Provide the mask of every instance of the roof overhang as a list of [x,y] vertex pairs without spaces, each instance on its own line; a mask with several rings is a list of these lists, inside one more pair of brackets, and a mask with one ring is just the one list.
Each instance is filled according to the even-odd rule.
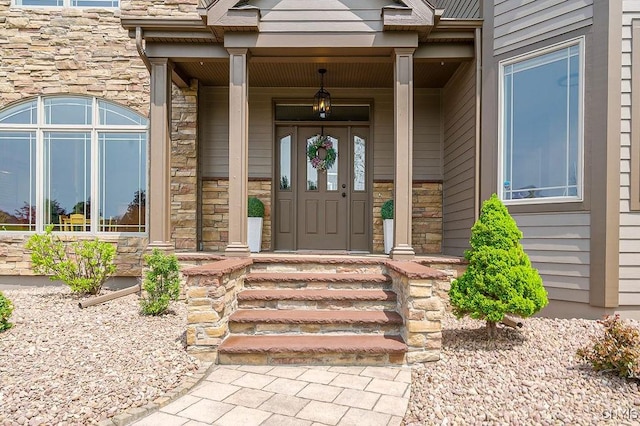
[[[447,72],[455,70],[454,65],[475,59],[474,43],[477,29],[482,27],[483,20],[465,20],[442,18],[436,9],[411,7],[417,2],[406,1],[406,6],[399,6],[380,11],[386,27],[375,32],[354,32],[348,35],[328,32],[319,37],[314,32],[285,33],[253,31],[260,23],[260,9],[248,7],[237,7],[229,13],[229,9],[223,11],[220,7],[225,6],[232,8],[238,4],[237,0],[218,0],[209,7],[200,9],[200,15],[192,18],[160,17],[122,17],[121,24],[136,41],[141,57],[146,61],[150,58],[169,58],[174,64],[172,79],[178,86],[186,87],[192,77],[217,84],[225,79],[224,73],[228,72],[228,48],[247,48],[251,53],[251,63],[257,73],[264,71],[266,76],[270,64],[284,64],[288,67],[299,67],[303,72],[308,67],[311,78],[317,78],[315,70],[320,65],[334,64],[346,75],[365,72],[368,68],[358,68],[363,64],[370,63],[384,71],[391,62],[393,49],[401,47],[415,48],[414,59],[420,73],[445,77]],[[230,25],[234,22],[235,31],[229,31],[230,26],[220,27],[217,33],[208,23],[214,20]]]

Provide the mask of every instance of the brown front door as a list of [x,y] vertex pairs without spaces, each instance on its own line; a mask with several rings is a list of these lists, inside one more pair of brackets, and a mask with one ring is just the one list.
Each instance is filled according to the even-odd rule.
[[[369,154],[368,126],[344,126],[318,127],[294,126],[279,128],[277,132],[279,158],[278,165],[280,186],[276,189],[275,212],[275,248],[282,250],[336,250],[369,251],[371,246],[371,218],[368,163]],[[322,133],[328,137],[337,153],[336,161],[327,171],[320,171],[313,167],[307,155],[308,146]]]

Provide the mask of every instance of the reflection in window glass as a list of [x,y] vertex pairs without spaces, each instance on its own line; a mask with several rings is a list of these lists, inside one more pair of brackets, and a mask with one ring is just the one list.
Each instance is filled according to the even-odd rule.
[[0,113],[0,124],[35,124],[37,121],[37,101],[35,100],[24,103],[8,108]]
[[35,193],[35,145],[36,137],[35,132],[0,132],[0,183],[0,230],[27,231],[35,231],[36,216]]
[[101,162],[99,174],[100,198],[100,211],[99,230],[103,232],[145,232],[146,192],[146,135],[137,133],[102,133],[98,136]]
[[63,0],[16,0],[16,5],[19,6],[59,6],[57,7],[63,6]]
[[51,7],[73,7],[114,8],[119,6],[119,0],[15,0],[15,6],[28,6]]
[[56,97],[44,99],[45,123],[57,125],[88,125],[92,123],[92,99],[88,98],[72,97]]
[[118,7],[118,0],[72,0],[71,5],[75,7],[98,7],[113,8]]
[[365,140],[358,136],[354,136],[354,191],[365,191]]
[[581,195],[581,129],[582,125],[580,115],[582,86],[581,51],[579,42],[522,60],[503,65],[502,92],[503,101],[502,152],[502,198],[506,200],[558,197],[579,199]]
[[336,152],[336,158],[334,164],[326,171],[327,175],[327,191],[338,191],[338,164],[339,160],[338,149],[338,139],[328,135],[328,140],[333,144],[333,148]]
[[121,125],[142,125],[146,122],[145,118],[125,108],[106,101],[98,101],[99,123],[101,125],[112,125],[116,126]]
[[[147,143],[148,119],[120,105],[90,97],[43,96],[36,99],[23,102],[0,111],[0,231],[41,231],[48,225],[54,225],[54,231],[79,232],[145,232],[145,197],[147,181]],[[91,208],[91,201],[98,201],[98,207]],[[93,113],[93,104],[97,104],[98,114]]]
[[291,135],[288,135],[280,139],[280,190],[290,190],[292,185],[291,178]]
[[[46,132],[44,136],[45,156],[45,175],[46,183],[44,193],[45,225],[54,224],[67,231],[89,231],[88,222],[91,216],[90,181],[91,134],[87,132],[68,133],[62,132]],[[70,222],[73,217],[74,223]]]
[[[313,166],[308,156],[305,154],[307,166],[306,168],[307,170],[307,190],[318,190],[318,171]],[[308,152],[309,146],[313,144],[317,136],[313,136],[307,140],[307,148],[304,152]]]

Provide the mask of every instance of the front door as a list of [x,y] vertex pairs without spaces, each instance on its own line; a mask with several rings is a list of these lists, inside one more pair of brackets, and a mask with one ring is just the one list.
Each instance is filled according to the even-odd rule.
[[[279,176],[279,186],[276,190],[275,219],[275,250],[336,250],[369,251],[371,246],[371,214],[369,206],[369,178],[366,165],[368,153],[368,127],[352,126],[311,127],[295,126],[278,128]],[[336,152],[336,160],[327,170],[318,170],[308,155],[308,149],[320,135],[325,135]],[[322,160],[326,153],[321,150],[319,156]]]

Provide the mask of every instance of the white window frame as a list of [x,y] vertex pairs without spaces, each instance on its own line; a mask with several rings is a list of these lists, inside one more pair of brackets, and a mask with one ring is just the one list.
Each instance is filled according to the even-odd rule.
[[[498,68],[498,168],[497,194],[505,205],[568,203],[582,202],[584,191],[584,89],[585,67],[585,36],[576,38],[558,43],[507,59],[498,62]],[[505,137],[504,106],[505,102],[504,95],[504,71],[507,66],[571,47],[578,46],[579,53],[578,102],[578,142],[577,165],[580,171],[576,174],[577,196],[542,197],[538,198],[505,199],[504,186],[505,178],[504,173]]]
[[[118,2],[117,6],[93,6],[95,5],[87,6],[73,6],[73,0],[62,0],[63,5],[23,5],[21,0],[12,0],[11,5],[12,7],[25,8],[52,8],[50,9],[59,8],[70,8],[89,9],[93,9],[97,8],[102,9],[110,9],[114,10],[119,9],[120,5],[120,0],[116,1]],[[92,1],[90,0],[82,0],[85,1]]]
[[[83,131],[91,134],[90,181],[90,195],[95,201],[96,208],[99,208],[99,197],[93,197],[100,193],[99,170],[100,163],[98,133],[146,132],[147,148],[146,171],[147,179],[145,191],[148,196],[149,183],[148,179],[149,163],[149,129],[148,120],[146,125],[106,125],[100,124],[99,110],[98,105],[99,101],[111,102],[106,99],[88,96],[69,94],[52,95],[38,96],[36,105],[37,111],[37,119],[35,124],[0,124],[0,130],[11,130],[19,132],[35,132],[36,136],[35,156],[36,154],[35,189],[36,211],[36,222],[35,231],[4,231],[0,229],[0,234],[12,235],[42,233],[45,228],[44,224],[45,210],[43,201],[45,194],[45,161],[44,136],[45,132]],[[45,124],[45,98],[69,98],[92,99],[92,123],[79,125],[59,124]],[[143,236],[148,235],[148,219],[145,223],[145,232],[111,232],[99,231],[99,215],[91,215],[90,231],[75,231],[71,232],[57,231],[62,234],[83,235],[102,235],[107,236],[122,235]],[[149,218],[148,202],[145,207],[145,217]],[[19,103],[30,101],[26,100]]]

